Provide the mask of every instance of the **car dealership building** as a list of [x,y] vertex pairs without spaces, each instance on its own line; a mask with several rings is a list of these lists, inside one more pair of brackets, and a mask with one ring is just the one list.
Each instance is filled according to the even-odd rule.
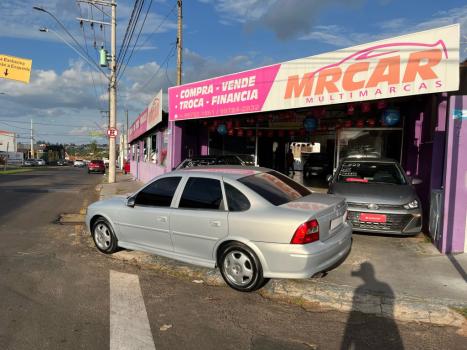
[[459,63],[460,25],[451,25],[354,47],[169,88],[169,117],[158,116],[156,124],[147,122],[149,108],[138,117],[129,131],[131,170],[133,175],[144,181],[170,170],[186,158],[203,155],[247,154],[253,156],[257,165],[286,171],[286,154],[290,148],[293,152],[296,169],[301,169],[309,152],[325,153],[331,160],[334,170],[345,157],[383,157],[397,160],[411,177],[424,181],[415,187],[422,202],[424,231],[430,234],[435,245],[444,253],[467,251],[467,157],[460,156],[467,142],[467,105],[466,66]]

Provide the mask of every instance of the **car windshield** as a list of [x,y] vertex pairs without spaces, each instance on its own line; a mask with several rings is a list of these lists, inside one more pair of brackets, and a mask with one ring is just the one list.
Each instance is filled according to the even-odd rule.
[[337,178],[337,182],[356,183],[379,183],[401,185],[406,185],[406,180],[396,163],[370,162],[365,162],[353,161],[343,163]]
[[254,156],[247,154],[240,154],[236,156],[238,157],[247,165],[254,165],[255,161]]
[[204,166],[213,165],[216,163],[216,159],[214,158],[196,158],[192,159],[189,159],[184,162],[181,167],[184,168],[189,167],[193,167]]
[[287,177],[275,171],[271,171],[240,178],[238,181],[254,191],[274,205],[278,206],[298,199],[311,194],[311,191]]

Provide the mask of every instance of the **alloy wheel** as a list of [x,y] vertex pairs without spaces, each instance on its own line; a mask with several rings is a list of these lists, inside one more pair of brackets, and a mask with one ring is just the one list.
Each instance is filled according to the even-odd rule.
[[253,264],[249,256],[247,256],[244,252],[237,250],[233,250],[225,257],[223,265],[224,271],[226,276],[230,282],[238,286],[243,286],[247,285],[251,282],[254,277],[254,269]]
[[94,235],[96,244],[101,250],[106,250],[110,248],[112,238],[110,230],[105,224],[101,223],[100,223],[95,227],[94,231]]

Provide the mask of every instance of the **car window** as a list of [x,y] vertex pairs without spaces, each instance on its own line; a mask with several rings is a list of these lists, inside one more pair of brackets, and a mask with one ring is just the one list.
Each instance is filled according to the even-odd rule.
[[402,185],[406,184],[406,181],[402,173],[396,163],[368,162],[350,161],[352,162],[344,162],[338,174],[337,182],[373,183],[378,183]]
[[163,207],[170,207],[174,194],[181,179],[181,177],[167,177],[155,181],[150,184],[137,194],[135,201],[135,205],[143,205]]
[[275,171],[271,171],[240,178],[238,181],[250,188],[272,204],[278,206],[311,194],[311,191],[305,187],[290,179],[290,178]]
[[245,211],[250,208],[250,203],[246,196],[237,189],[230,184],[224,183],[224,185],[228,207],[228,210],[234,212]]
[[223,210],[223,199],[220,181],[215,179],[190,177],[188,180],[185,187],[179,204],[179,208],[204,209]]

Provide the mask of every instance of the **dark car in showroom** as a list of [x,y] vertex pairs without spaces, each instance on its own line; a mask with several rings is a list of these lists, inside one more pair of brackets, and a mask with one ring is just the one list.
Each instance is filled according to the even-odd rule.
[[91,173],[100,173],[105,174],[105,165],[103,160],[91,160],[87,166],[89,175]]
[[185,168],[196,167],[200,166],[221,165],[227,165],[250,166],[254,166],[254,157],[250,155],[238,154],[233,155],[211,156],[199,156],[185,159],[175,168],[178,170]]
[[326,176],[332,172],[332,166],[333,162],[331,156],[326,153],[310,153],[306,158],[303,168],[303,176],[306,178],[310,178],[314,176],[320,177],[324,179]]
[[354,231],[377,233],[405,235],[414,235],[420,233],[422,226],[422,210],[420,200],[413,185],[420,184],[421,180],[407,176],[398,162],[390,159],[346,158],[340,165],[334,175],[328,177],[330,184],[328,193],[345,197],[348,205],[348,220],[352,223]]

